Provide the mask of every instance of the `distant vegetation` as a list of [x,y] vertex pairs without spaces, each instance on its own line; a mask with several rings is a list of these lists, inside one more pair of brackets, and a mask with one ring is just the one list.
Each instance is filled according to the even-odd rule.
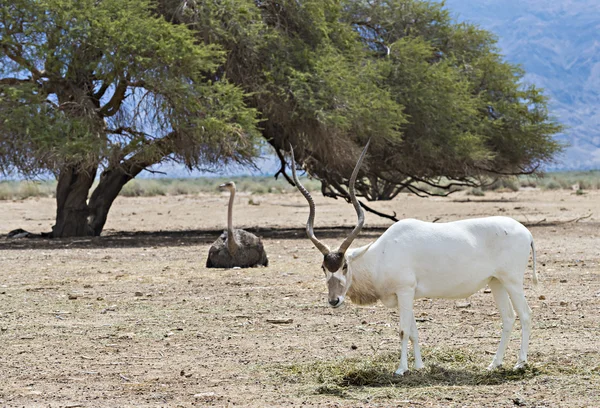
[[[294,188],[283,179],[276,180],[272,177],[248,177],[220,178],[183,178],[135,179],[128,182],[120,192],[120,196],[132,197],[171,196],[204,193],[215,193],[219,191],[218,186],[229,180],[235,181],[238,192],[257,194],[279,194],[291,192]],[[56,181],[0,181],[0,200],[19,200],[34,197],[55,197]],[[309,191],[320,191],[320,182],[316,180],[303,179],[303,183]],[[96,188],[97,182],[92,189]]]
[[[294,192],[294,188],[283,179],[276,180],[272,177],[254,177],[247,176],[230,178],[198,178],[176,179],[170,178],[148,179],[135,179],[128,182],[120,192],[120,196],[131,197],[169,196],[204,193],[214,193],[218,191],[218,186],[226,181],[234,180],[238,191],[253,194],[282,194]],[[552,190],[565,189],[579,191],[600,189],[600,171],[587,171],[585,172],[566,172],[548,173],[545,177],[525,176],[501,179],[486,187],[467,190],[467,194],[478,196],[485,195],[485,191],[517,191],[521,188],[539,188],[543,190]],[[56,181],[0,181],[0,200],[20,200],[32,197],[55,197]],[[303,184],[311,191],[318,191],[321,187],[320,181],[312,179],[304,179]]]

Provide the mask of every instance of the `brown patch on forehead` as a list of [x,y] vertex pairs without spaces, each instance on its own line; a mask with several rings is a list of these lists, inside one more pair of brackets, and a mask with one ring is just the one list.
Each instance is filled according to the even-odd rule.
[[339,252],[335,253],[330,253],[324,256],[324,260],[323,263],[326,269],[331,272],[335,272],[339,270],[343,264],[344,260],[344,254]]

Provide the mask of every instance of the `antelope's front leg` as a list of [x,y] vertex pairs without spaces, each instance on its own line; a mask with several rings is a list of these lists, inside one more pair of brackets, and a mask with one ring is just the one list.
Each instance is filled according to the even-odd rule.
[[424,368],[424,364],[423,364],[419,345],[418,340],[418,333],[417,328],[416,321],[414,317],[414,310],[413,312],[413,316],[411,332],[411,336],[410,338],[413,344],[415,364],[415,369],[418,370]]
[[[412,333],[414,323],[415,323],[413,310],[414,292],[413,290],[407,290],[397,293],[400,318],[401,355],[400,364],[394,375],[402,375],[408,371],[408,344],[409,338],[415,338],[417,332]],[[414,328],[416,332],[416,327],[414,327]]]

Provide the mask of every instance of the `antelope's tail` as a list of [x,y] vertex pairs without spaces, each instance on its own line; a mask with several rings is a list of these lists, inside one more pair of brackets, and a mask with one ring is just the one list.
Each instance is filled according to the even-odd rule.
[[536,271],[536,251],[533,238],[532,237],[530,245],[532,250],[533,266],[533,281],[534,285],[537,285],[538,283],[538,279]]

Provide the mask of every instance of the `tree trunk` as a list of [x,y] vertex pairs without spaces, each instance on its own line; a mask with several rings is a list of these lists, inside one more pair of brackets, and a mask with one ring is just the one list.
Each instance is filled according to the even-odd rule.
[[57,206],[56,224],[52,228],[51,237],[56,238],[89,236],[93,234],[88,224],[89,209],[87,203],[88,194],[96,175],[96,167],[88,166],[85,168],[75,165],[63,167],[59,174],[56,196]]
[[173,132],[163,138],[156,141],[151,145],[114,167],[109,167],[102,172],[98,185],[87,202],[88,193],[94,180],[98,167],[88,168],[88,172],[83,172],[77,167],[66,167],[59,175],[57,190],[57,217],[56,224],[53,228],[52,237],[88,236],[100,236],[106,222],[109,211],[114,201],[125,184],[136,176],[144,169],[158,162],[173,152],[172,141],[175,133]]
[[122,161],[118,166],[105,169],[101,174],[99,183],[90,198],[89,205],[90,212],[89,223],[93,235],[100,236],[106,222],[108,213],[114,201],[125,184],[134,178],[144,169],[156,163],[173,152],[172,139],[176,136],[175,132],[171,132],[170,134],[156,141],[150,146],[134,155],[126,160]]
[[99,183],[92,195],[89,202],[90,215],[89,220],[89,224],[92,231],[93,235],[98,236],[100,235],[106,222],[108,213],[114,201],[125,184],[136,176],[139,172],[134,175],[125,171],[122,167],[113,168],[107,169],[101,174]]

